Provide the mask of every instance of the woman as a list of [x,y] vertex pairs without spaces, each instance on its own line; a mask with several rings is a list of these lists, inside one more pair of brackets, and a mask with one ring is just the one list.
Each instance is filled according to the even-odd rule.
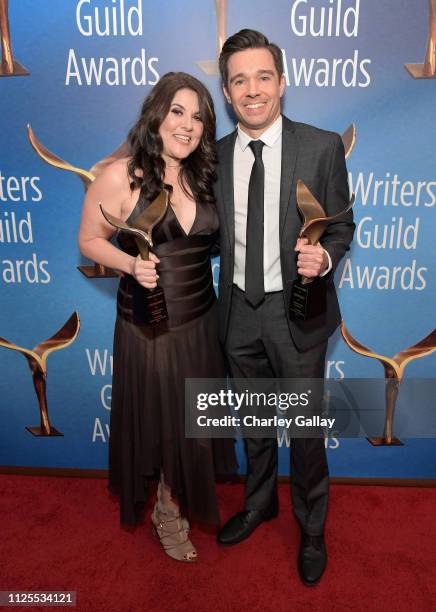
[[[184,73],[167,73],[158,83],[145,100],[138,120],[128,135],[131,157],[113,162],[93,183],[86,196],[79,236],[80,251],[88,258],[122,272],[117,302],[117,318],[114,340],[114,361],[109,459],[109,489],[120,496],[121,523],[134,524],[142,517],[148,479],[159,476],[158,497],[152,515],[152,522],[166,552],[174,559],[193,562],[198,555],[188,537],[189,525],[187,517],[217,525],[219,521],[214,481],[215,473],[231,473],[235,468],[233,440],[186,439],[184,432],[184,378],[223,377],[225,373],[217,335],[215,305],[209,252],[217,238],[218,220],[212,191],[215,157],[215,117],[212,100],[208,91],[196,78]],[[104,219],[99,208],[99,201],[110,214],[131,224],[164,188],[170,193],[170,204],[163,219],[153,230],[154,253],[148,261],[143,261],[133,240],[125,233],[118,236],[119,249],[109,242],[114,230]],[[140,284],[148,290],[160,285],[164,290],[169,318],[156,326],[138,325],[133,320],[133,300]]]

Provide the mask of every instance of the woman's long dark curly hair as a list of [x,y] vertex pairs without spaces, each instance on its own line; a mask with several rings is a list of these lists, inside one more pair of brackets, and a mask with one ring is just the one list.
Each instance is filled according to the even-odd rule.
[[[211,185],[216,178],[214,168],[216,162],[215,139],[215,113],[212,99],[208,90],[201,82],[189,74],[181,72],[169,72],[161,78],[144,101],[141,110],[139,118],[128,134],[131,157],[128,163],[128,173],[131,180],[131,188],[141,188],[146,201],[152,202],[164,187],[168,189],[171,195],[172,188],[163,182],[165,163],[161,156],[163,144],[158,130],[168,114],[175,95],[178,90],[186,88],[197,93],[200,117],[203,123],[203,132],[199,145],[187,158],[183,159],[179,176],[179,183],[188,197],[186,186],[190,187],[194,199],[199,202],[215,202]],[[136,170],[142,170],[142,176],[138,176]]]

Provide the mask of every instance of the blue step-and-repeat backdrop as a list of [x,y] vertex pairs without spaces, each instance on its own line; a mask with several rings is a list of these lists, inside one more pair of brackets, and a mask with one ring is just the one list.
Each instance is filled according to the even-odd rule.
[[[106,468],[111,400],[112,343],[117,282],[115,278],[87,278],[76,266],[91,264],[81,258],[76,242],[85,185],[77,174],[61,169],[70,165],[87,171],[122,144],[145,96],[165,72],[182,70],[193,74],[208,86],[216,104],[218,137],[233,130],[214,65],[221,39],[245,27],[261,30],[284,50],[286,85],[283,110],[291,118],[341,133],[354,123],[357,138],[348,162],[350,188],[356,193],[355,215],[357,227],[353,247],[341,265],[336,277],[344,322],[355,339],[379,354],[391,356],[421,340],[434,329],[436,317],[435,250],[436,217],[435,113],[436,103],[436,8],[434,0],[271,0],[166,0],[67,0],[59,3],[48,0],[0,0],[2,59],[0,86],[0,337],[0,466]],[[436,477],[436,439],[406,439],[404,446],[371,446],[366,439],[341,439],[334,436],[326,442],[332,476],[427,478]],[[352,352],[338,332],[330,342],[325,376],[337,378],[384,378],[381,362]],[[436,353],[409,362],[405,377],[435,378]],[[25,427],[38,425],[45,391],[50,422],[64,436],[34,437]],[[78,334],[74,316],[55,341],[29,354],[16,348],[32,349],[63,327],[76,310],[82,323]],[[286,440],[280,440],[280,473],[287,474],[289,461]],[[39,156],[30,143],[27,123],[42,146]],[[241,472],[246,468],[240,448]],[[414,412],[413,404],[400,408]],[[29,363],[35,371],[35,387]],[[215,279],[219,263],[214,261]]]

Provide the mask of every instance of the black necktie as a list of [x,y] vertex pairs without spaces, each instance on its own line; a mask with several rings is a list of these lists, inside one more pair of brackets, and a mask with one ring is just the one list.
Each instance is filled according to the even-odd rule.
[[264,282],[263,260],[264,244],[264,165],[262,159],[262,151],[264,144],[261,140],[252,140],[249,144],[255,158],[252,168],[250,177],[248,195],[247,221],[246,244],[245,277],[245,295],[246,299],[252,306],[257,307],[265,297]]

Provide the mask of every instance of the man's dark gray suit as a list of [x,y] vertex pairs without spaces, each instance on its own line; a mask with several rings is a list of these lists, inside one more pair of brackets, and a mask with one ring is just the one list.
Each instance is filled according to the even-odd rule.
[[[289,320],[289,306],[292,283],[298,276],[296,263],[297,255],[294,250],[302,223],[297,210],[296,195],[297,180],[301,179],[325,209],[327,215],[332,216],[343,210],[350,201],[343,145],[339,135],[304,124],[294,122],[283,116],[280,198],[280,257],[283,291],[267,294],[261,306],[254,308],[245,300],[243,292],[233,285],[235,232],[233,161],[237,130],[220,140],[217,145],[219,159],[215,192],[220,220],[220,260],[219,305],[220,337],[225,349],[231,374],[235,378],[323,378],[327,340],[340,323],[340,312],[333,279],[337,265],[349,247],[354,231],[351,211],[339,222],[329,225],[320,242],[331,258],[333,269],[320,280],[326,284],[327,304],[325,313],[312,320],[300,322]],[[328,469],[323,438],[292,440],[291,445],[293,509],[303,531],[312,536],[322,535],[328,501]],[[245,509],[250,510],[274,509],[277,502],[277,440],[250,440],[245,441],[248,459]]]

